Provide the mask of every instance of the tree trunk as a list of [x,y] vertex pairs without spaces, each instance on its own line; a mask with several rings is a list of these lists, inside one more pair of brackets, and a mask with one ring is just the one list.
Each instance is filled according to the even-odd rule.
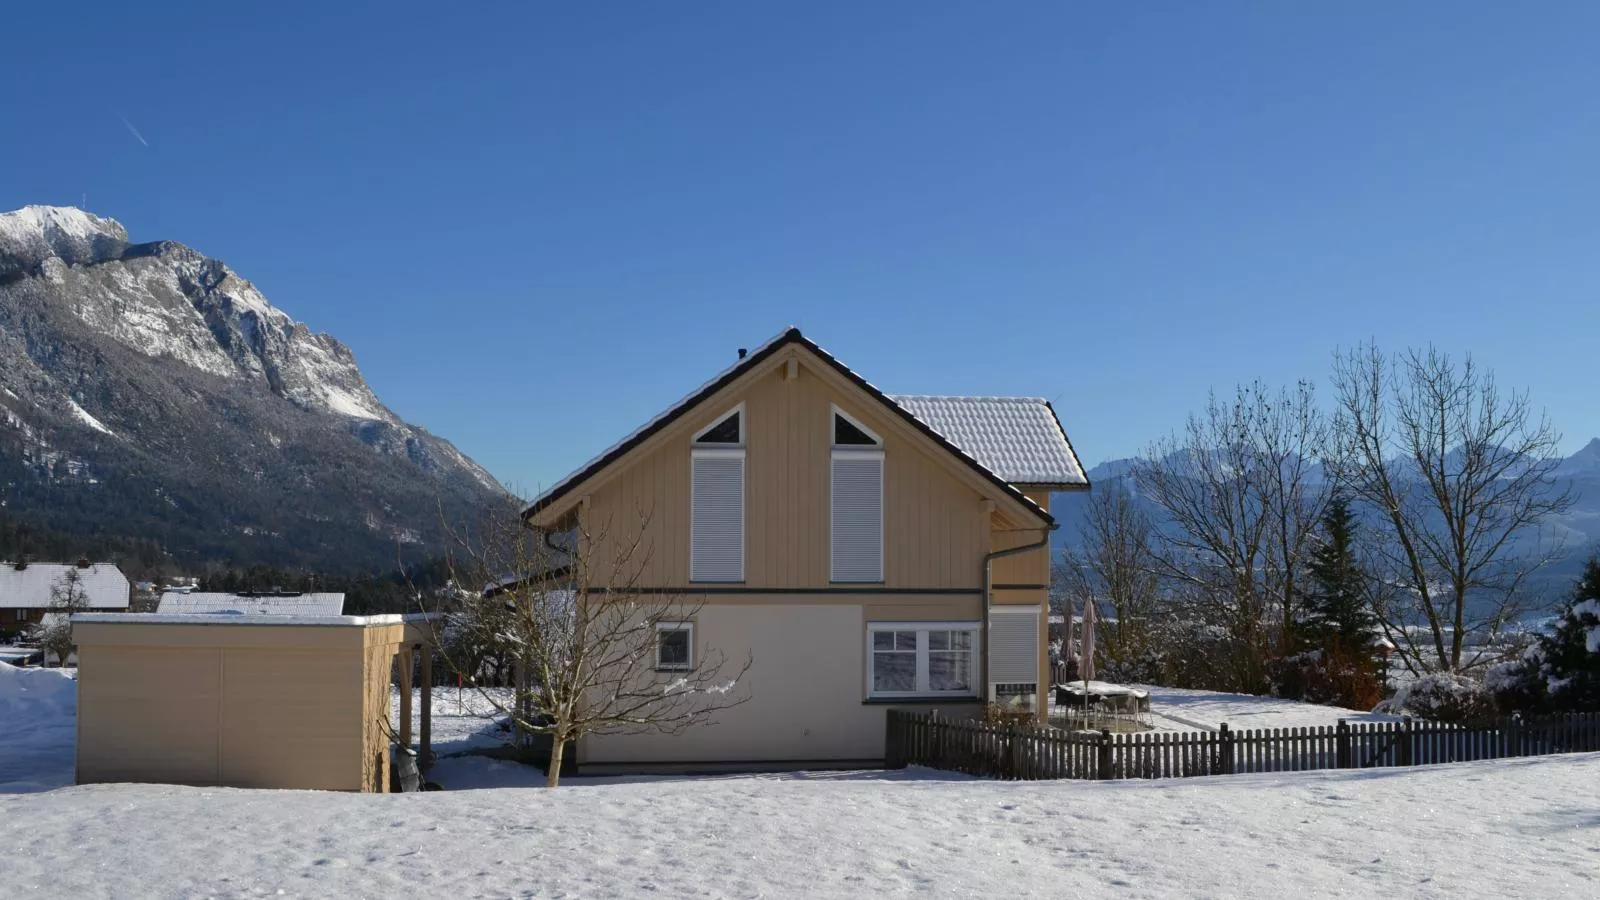
[[558,786],[564,754],[564,748],[566,737],[564,733],[558,732],[552,736],[552,745],[549,766],[547,772],[547,788],[553,788]]

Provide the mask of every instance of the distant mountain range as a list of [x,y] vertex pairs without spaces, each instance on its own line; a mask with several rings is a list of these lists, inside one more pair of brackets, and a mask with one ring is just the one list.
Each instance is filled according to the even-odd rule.
[[9,513],[60,532],[123,535],[156,541],[180,559],[295,566],[342,571],[393,568],[397,546],[439,547],[441,506],[451,519],[472,519],[507,494],[493,477],[447,441],[400,419],[373,394],[347,346],[290,318],[229,266],[177,242],[131,243],[122,224],[72,208],[33,206],[0,215],[0,505]]
[[[1559,461],[1551,472],[1558,481],[1557,489],[1570,488],[1577,500],[1568,512],[1546,524],[1546,539],[1560,542],[1564,552],[1559,560],[1539,573],[1539,587],[1563,599],[1581,571],[1584,561],[1600,547],[1600,438],[1595,438],[1574,454]],[[1052,508],[1061,526],[1052,541],[1056,548],[1081,546],[1083,539],[1082,522],[1088,494],[1059,494],[1053,499]],[[1134,459],[1119,459],[1105,462],[1092,468],[1087,473],[1095,490],[1120,482],[1128,487],[1136,502],[1159,523],[1166,518],[1158,506],[1140,496],[1131,476]],[[1531,534],[1519,544],[1523,552],[1533,550]]]

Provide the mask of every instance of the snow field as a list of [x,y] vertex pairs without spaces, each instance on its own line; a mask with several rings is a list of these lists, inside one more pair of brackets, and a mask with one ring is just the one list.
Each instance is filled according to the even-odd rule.
[[924,771],[684,778],[577,780],[557,791],[507,788],[391,796],[113,785],[0,798],[0,846],[5,846],[4,881],[17,896],[247,896],[844,897],[897,895],[1064,897],[1114,892],[1129,897],[1519,896],[1580,897],[1600,895],[1600,817],[1592,801],[1600,756],[1588,755],[1416,769],[1134,782],[1001,783]]
[[[16,667],[0,662],[0,794],[39,791],[72,784],[76,725],[76,683],[70,670]],[[0,874],[7,865],[0,861]]]

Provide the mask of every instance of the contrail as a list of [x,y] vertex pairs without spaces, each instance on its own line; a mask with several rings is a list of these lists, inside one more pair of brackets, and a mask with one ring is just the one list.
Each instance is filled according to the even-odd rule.
[[148,142],[143,137],[135,127],[126,117],[119,114],[119,118],[129,131],[140,143],[146,147],[150,146]]

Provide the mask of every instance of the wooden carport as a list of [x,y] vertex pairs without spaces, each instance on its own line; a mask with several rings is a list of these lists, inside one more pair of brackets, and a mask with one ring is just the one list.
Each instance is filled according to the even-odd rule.
[[[74,638],[79,647],[77,777],[79,783],[135,781],[259,788],[287,788],[375,792],[389,791],[393,745],[412,748],[412,674],[420,655],[421,680],[419,768],[431,764],[431,626],[426,616],[315,616],[200,614],[80,614],[73,617]],[[390,689],[395,679],[402,683],[400,728],[391,726]]]

